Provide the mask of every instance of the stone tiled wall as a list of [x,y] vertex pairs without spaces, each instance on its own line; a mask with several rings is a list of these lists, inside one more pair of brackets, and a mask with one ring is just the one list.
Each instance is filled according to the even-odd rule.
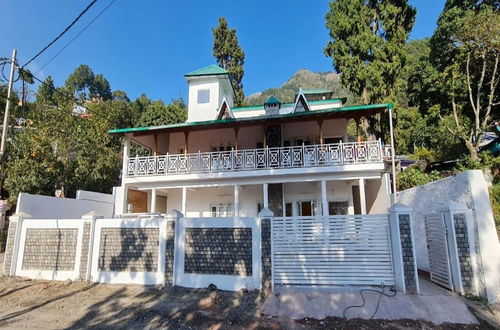
[[399,214],[399,220],[400,236],[403,259],[404,276],[405,282],[406,292],[411,293],[417,293],[417,288],[415,274],[416,273],[415,266],[413,251],[413,245],[411,233],[411,229],[410,216],[407,214]]
[[120,271],[143,272],[156,272],[158,268],[159,238],[159,228],[102,228],[101,233],[98,267],[100,271]]
[[87,271],[89,256],[89,244],[91,227],[91,223],[89,222],[85,222],[83,228],[82,246],[80,262],[80,277],[81,281],[86,279]]
[[173,265],[175,240],[175,221],[167,221],[166,240],[165,266],[165,280],[167,285],[173,285],[173,275],[174,269]]
[[22,268],[24,270],[49,270],[72,271],[75,267],[75,263],[78,229],[49,229],[27,228],[26,235]]
[[471,260],[470,245],[468,238],[468,231],[465,214],[454,214],[453,218],[455,229],[456,241],[457,245],[459,262],[463,288],[466,294],[473,294],[473,272]]
[[252,228],[186,228],[185,235],[185,265],[184,269],[185,273],[214,274],[252,276]]
[[271,219],[262,219],[261,224],[261,246],[262,250],[261,253],[262,275],[262,287],[265,289],[270,289],[272,285],[271,280],[272,282],[272,270],[271,247]]
[[11,220],[9,224],[8,234],[7,239],[5,252],[4,257],[4,266],[3,270],[4,274],[9,274],[12,263],[13,251],[15,239],[15,235],[17,227],[17,221],[13,221]]

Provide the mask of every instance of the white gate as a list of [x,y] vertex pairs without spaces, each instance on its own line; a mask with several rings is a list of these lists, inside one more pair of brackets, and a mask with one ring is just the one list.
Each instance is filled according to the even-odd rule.
[[429,255],[430,271],[430,279],[431,281],[449,289],[453,290],[452,278],[451,277],[449,254],[447,240],[447,230],[445,220],[442,214],[437,213],[435,214],[429,214],[425,215],[425,222],[427,241],[427,246]]
[[274,218],[272,225],[273,273],[274,285],[320,285],[324,286],[335,285],[395,285],[391,246],[388,214],[383,215],[351,215],[320,217],[306,217]]

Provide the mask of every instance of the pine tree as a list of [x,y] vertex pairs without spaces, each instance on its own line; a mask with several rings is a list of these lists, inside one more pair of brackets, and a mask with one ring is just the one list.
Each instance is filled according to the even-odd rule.
[[36,94],[36,101],[37,103],[43,105],[54,105],[56,102],[54,97],[55,89],[54,82],[51,76],[48,76],[40,86]]
[[243,65],[244,65],[245,54],[239,45],[235,29],[230,29],[225,18],[223,17],[219,17],[219,23],[217,27],[212,29],[214,37],[213,55],[217,58],[218,64],[223,68],[228,71],[235,91],[235,100],[234,102],[236,106],[240,106],[243,104],[244,96],[242,80],[244,73]]
[[330,32],[331,39],[325,49],[325,54],[333,58],[333,64],[338,73],[342,73],[342,83],[358,96],[362,97],[364,103],[372,103],[391,100],[394,96],[397,79],[403,69],[406,59],[405,44],[414,23],[416,11],[406,0],[334,0],[329,3],[330,8],[326,16],[326,25]]

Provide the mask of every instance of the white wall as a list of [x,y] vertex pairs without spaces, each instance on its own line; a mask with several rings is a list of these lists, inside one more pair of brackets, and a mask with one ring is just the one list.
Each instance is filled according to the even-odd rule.
[[[20,193],[17,204],[16,213],[25,213],[30,215],[34,218],[41,219],[78,219],[89,212],[94,211],[101,215],[108,218],[113,216],[114,203],[111,196],[111,202],[65,198],[59,198],[47,196],[35,195],[24,193]],[[84,193],[83,195],[91,196],[92,194],[88,194]],[[93,195],[95,197],[98,195]]]
[[[219,80],[216,75],[212,77],[196,77],[189,78],[188,115],[187,122],[192,122],[212,120],[216,118],[219,105]],[[198,90],[206,89],[210,90],[210,99],[209,103],[201,104],[197,103]]]
[[429,260],[427,248],[424,215],[430,213],[436,212],[450,201],[454,202],[473,210],[475,226],[476,250],[478,257],[480,273],[484,273],[484,281],[479,285],[496,291],[497,296],[500,289],[500,247],[488,193],[488,185],[481,170],[472,170],[460,173],[456,175],[427,184],[399,192],[397,198],[399,202],[413,208],[414,214],[413,229],[416,242],[417,268],[429,271]]
[[76,199],[80,200],[84,200],[93,201],[112,204],[114,203],[114,197],[112,194],[108,194],[96,192],[82,190],[78,190],[76,194]]

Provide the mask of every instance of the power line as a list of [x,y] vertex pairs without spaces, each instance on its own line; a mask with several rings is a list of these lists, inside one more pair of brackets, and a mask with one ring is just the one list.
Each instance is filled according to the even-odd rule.
[[77,34],[62,48],[48,61],[38,70],[36,74],[40,73],[43,69],[44,68],[50,63],[61,53],[76,39],[92,24],[116,1],[117,0],[112,0],[108,5],[91,20],[81,31]]
[[28,65],[38,57],[57,41],[59,39],[76,24],[81,17],[99,0],[92,0],[92,2],[74,19],[69,26],[68,26],[54,39],[48,44],[40,51],[27,62],[22,66],[22,68],[26,67]]

